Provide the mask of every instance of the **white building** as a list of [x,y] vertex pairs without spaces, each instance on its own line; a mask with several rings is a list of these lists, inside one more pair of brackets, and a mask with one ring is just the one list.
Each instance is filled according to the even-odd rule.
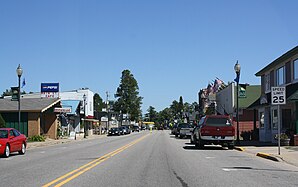
[[81,103],[80,114],[84,114],[84,109],[83,105],[84,99],[84,94],[86,97],[86,101],[85,99],[86,104],[85,109],[85,116],[88,118],[93,118],[94,112],[93,103],[93,99],[94,93],[90,90],[87,87],[86,89],[82,89],[70,91],[60,92],[59,95],[62,101],[63,100],[77,100],[81,101]]

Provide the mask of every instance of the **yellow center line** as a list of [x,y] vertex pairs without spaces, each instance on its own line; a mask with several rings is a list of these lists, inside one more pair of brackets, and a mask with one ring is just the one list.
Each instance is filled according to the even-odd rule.
[[[62,181],[58,184],[54,186],[56,187],[61,186],[65,184],[89,170],[93,168],[99,164],[110,158],[115,155],[123,151],[128,148],[137,143],[149,135],[149,134],[146,135],[134,141],[115,150],[107,154],[88,163],[58,178],[42,186],[44,187],[48,187],[60,181]],[[63,182],[62,180],[64,179],[65,179]],[[69,178],[67,178],[68,176]],[[72,177],[69,177],[70,176]]]

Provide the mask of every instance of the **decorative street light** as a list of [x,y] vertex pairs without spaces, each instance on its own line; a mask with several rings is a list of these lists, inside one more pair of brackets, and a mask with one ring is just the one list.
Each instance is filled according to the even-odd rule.
[[83,116],[84,122],[84,138],[86,138],[86,123],[85,119],[86,113],[85,114],[86,101],[87,97],[84,93],[83,98],[84,103],[83,101],[84,109],[84,118]]
[[237,137],[236,141],[237,145],[240,145],[239,132],[239,85],[240,73],[241,67],[239,63],[238,65],[238,59],[234,67],[235,72],[237,76],[236,75],[235,81],[237,84],[236,90],[237,88],[236,95],[236,109],[237,107],[236,111],[237,127]]
[[16,70],[16,71],[18,78],[18,129],[20,129],[21,114],[20,103],[20,90],[21,92],[20,88],[21,90],[20,86],[20,82],[23,71],[23,70],[20,65],[21,64],[19,64]]

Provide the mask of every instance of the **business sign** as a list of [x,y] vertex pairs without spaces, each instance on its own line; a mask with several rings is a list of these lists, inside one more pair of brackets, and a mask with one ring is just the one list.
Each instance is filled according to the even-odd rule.
[[54,112],[57,113],[71,113],[71,108],[54,108]]
[[286,104],[286,91],[285,87],[272,87],[271,90],[271,104],[274,105]]
[[41,83],[41,92],[59,92],[59,83]]
[[19,87],[11,87],[12,95],[11,101],[18,101],[19,99]]
[[41,83],[41,97],[44,98],[58,98],[59,96],[59,83]]

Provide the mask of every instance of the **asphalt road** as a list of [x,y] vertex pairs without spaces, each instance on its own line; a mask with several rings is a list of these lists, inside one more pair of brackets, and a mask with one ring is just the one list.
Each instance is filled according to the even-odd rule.
[[234,150],[229,150],[214,146],[207,147],[203,150],[195,149],[193,145],[188,144],[189,139],[177,139],[171,135],[169,131],[153,131],[153,133],[147,132],[135,133],[124,136],[106,137],[98,139],[81,141],[42,148],[38,148],[30,150],[24,155],[15,154],[8,158],[0,158],[0,186],[103,186],[160,186],[164,187],[171,186],[180,186],[184,187],[193,186],[206,186],[210,187],[215,186],[254,186],[279,186],[298,186],[298,168],[281,162],[275,162]]

